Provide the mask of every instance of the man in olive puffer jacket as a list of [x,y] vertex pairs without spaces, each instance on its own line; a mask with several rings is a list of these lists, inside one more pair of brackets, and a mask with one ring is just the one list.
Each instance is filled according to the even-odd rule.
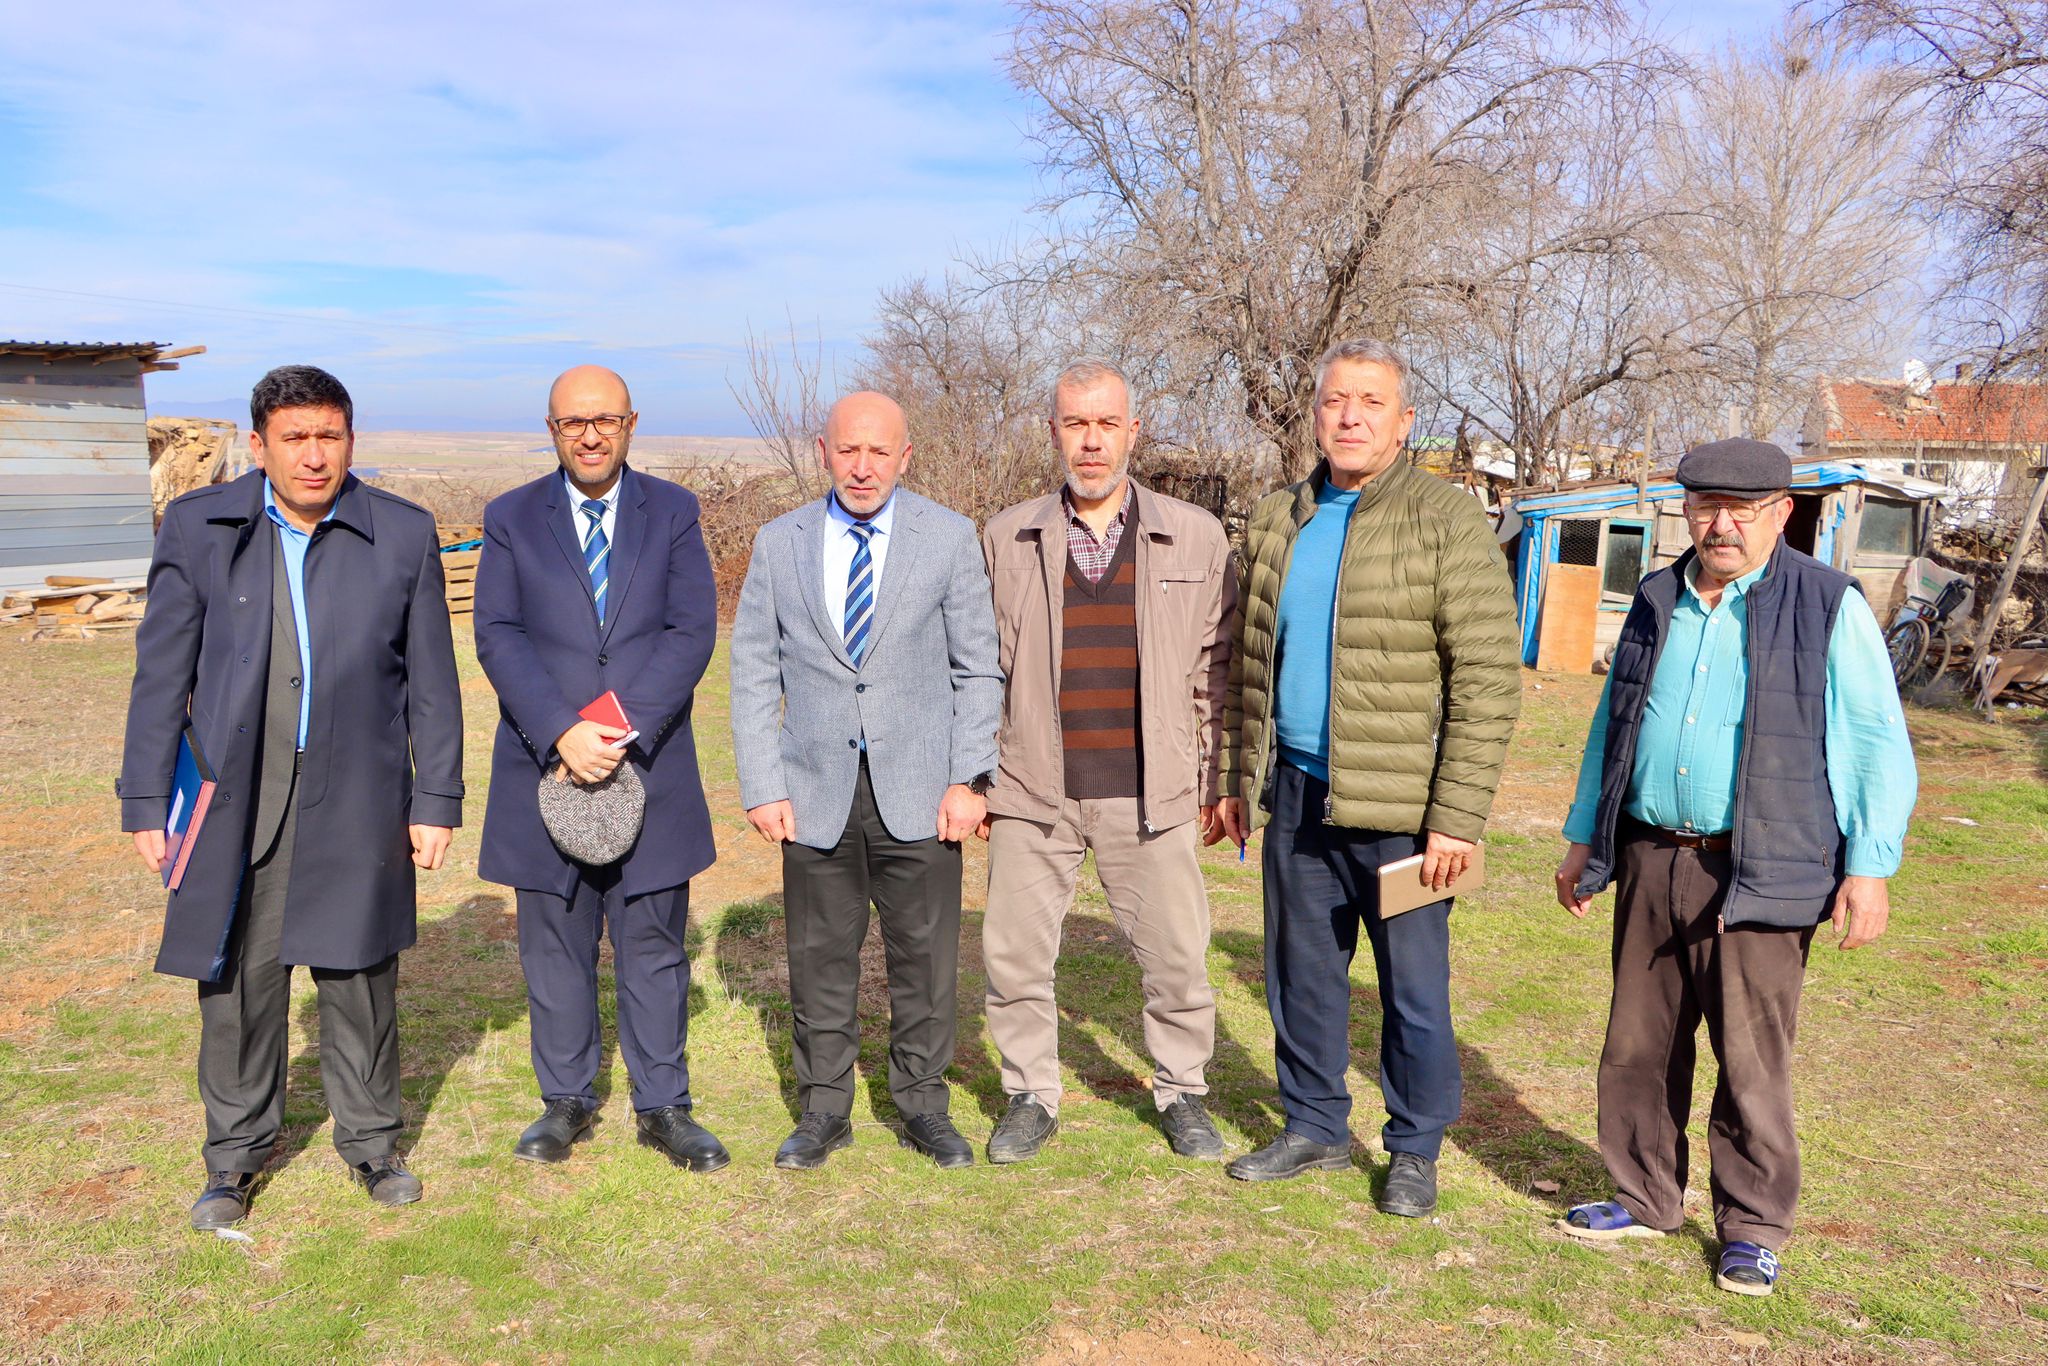
[[1256,506],[1248,532],[1246,593],[1232,665],[1221,766],[1222,828],[1241,842],[1260,825],[1269,826],[1263,854],[1267,991],[1286,1128],[1275,1142],[1230,1164],[1232,1177],[1260,1181],[1349,1166],[1349,968],[1362,922],[1373,949],[1383,1011],[1379,1072],[1389,1118],[1381,1133],[1392,1161],[1380,1209],[1418,1217],[1436,1206],[1435,1164],[1445,1128],[1459,1115],[1461,1076],[1449,1008],[1449,898],[1391,919],[1379,915],[1377,873],[1382,864],[1423,853],[1423,878],[1440,890],[1462,873],[1484,829],[1521,699],[1512,584],[1478,501],[1401,459],[1413,418],[1406,361],[1386,343],[1361,339],[1335,345],[1317,361],[1315,432],[1324,457],[1307,480],[1269,495]]

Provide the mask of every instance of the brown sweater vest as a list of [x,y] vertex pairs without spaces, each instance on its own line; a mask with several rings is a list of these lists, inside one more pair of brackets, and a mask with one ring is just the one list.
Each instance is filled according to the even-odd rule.
[[1136,624],[1136,571],[1132,548],[1138,533],[1134,520],[1126,526],[1115,556],[1098,583],[1090,584],[1069,555],[1064,583],[1062,662],[1059,703],[1063,741],[1066,797],[1073,800],[1138,797],[1141,781],[1138,739],[1138,644]]

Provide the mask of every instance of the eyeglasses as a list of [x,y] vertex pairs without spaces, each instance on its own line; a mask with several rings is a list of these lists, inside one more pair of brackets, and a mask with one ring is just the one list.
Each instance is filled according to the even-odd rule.
[[557,433],[565,438],[576,439],[582,437],[588,429],[594,428],[599,435],[608,437],[618,435],[623,429],[628,417],[621,415],[604,414],[593,417],[569,417],[549,420],[550,424]]
[[1689,500],[1685,503],[1684,514],[1688,521],[1702,525],[1711,524],[1721,513],[1726,513],[1733,522],[1739,525],[1746,525],[1755,522],[1762,513],[1784,499],[1772,498],[1761,502],[1694,504]]

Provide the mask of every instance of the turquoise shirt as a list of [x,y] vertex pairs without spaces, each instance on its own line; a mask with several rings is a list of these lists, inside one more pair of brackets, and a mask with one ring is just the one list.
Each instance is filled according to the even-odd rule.
[[1276,741],[1282,759],[1327,782],[1328,772],[1330,685],[1338,576],[1348,521],[1361,491],[1336,489],[1326,483],[1318,494],[1316,512],[1297,534],[1277,609],[1275,659],[1274,718]]
[[[275,501],[272,487],[267,477],[263,484],[264,511],[277,529],[277,546],[286,572],[300,655],[300,712],[297,736],[297,749],[304,751],[309,730],[312,681],[311,634],[308,623],[304,586],[305,560],[312,535],[288,523]],[[332,518],[334,508],[331,504],[322,522]]]
[[[1651,681],[1624,811],[1644,824],[1716,835],[1732,829],[1747,690],[1747,594],[1768,565],[1731,582],[1711,611],[1694,588],[1691,564]],[[1917,771],[1881,631],[1862,593],[1845,593],[1829,638],[1825,695],[1827,777],[1846,851],[1843,872],[1850,876],[1890,877],[1899,867],[1907,825],[1917,794]],[[1609,719],[1611,677],[1596,708],[1564,832],[1568,842],[1592,842]]]

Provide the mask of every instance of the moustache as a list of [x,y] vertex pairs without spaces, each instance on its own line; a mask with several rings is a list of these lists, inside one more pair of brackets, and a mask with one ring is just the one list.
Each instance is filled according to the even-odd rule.
[[1702,543],[1702,548],[1744,548],[1745,543],[1741,536],[1732,533],[1709,535]]

